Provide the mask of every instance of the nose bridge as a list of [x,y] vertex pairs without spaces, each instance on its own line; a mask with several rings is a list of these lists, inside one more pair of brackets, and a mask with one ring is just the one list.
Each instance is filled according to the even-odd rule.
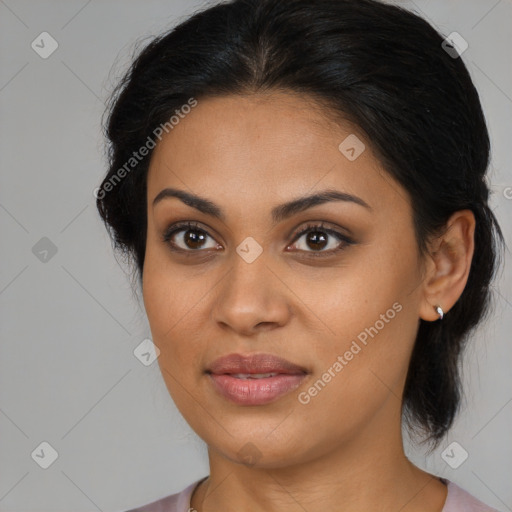
[[258,299],[271,294],[272,283],[270,277],[275,278],[267,267],[268,263],[268,254],[262,250],[264,248],[253,239],[246,240],[239,244],[232,256],[231,266],[231,270],[227,276],[226,282],[222,292],[224,295],[223,300],[233,300],[255,304]]
[[286,296],[282,292],[279,281],[269,268],[268,255],[256,241],[246,239],[240,244],[232,255],[231,268],[218,292],[213,310],[213,316],[214,320],[228,325],[235,330],[250,331],[257,325],[261,323],[276,323],[281,325],[286,319],[288,309]]

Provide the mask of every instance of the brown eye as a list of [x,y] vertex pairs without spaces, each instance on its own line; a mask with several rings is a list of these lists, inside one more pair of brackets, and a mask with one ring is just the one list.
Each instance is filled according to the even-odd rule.
[[[325,256],[327,257],[355,243],[354,241],[336,230],[324,227],[323,224],[309,225],[295,236],[294,243],[286,249],[298,249],[299,252],[304,253],[308,256],[319,257]],[[169,245],[172,251],[192,254],[195,252],[200,253],[207,249],[220,249],[222,248],[205,230],[200,228],[197,224],[190,222],[175,224],[169,227],[162,237],[163,242]],[[208,239],[212,239],[208,247]],[[305,238],[302,243],[301,238]]]
[[217,246],[216,242],[212,239],[212,243],[209,247],[204,244],[210,236],[207,232],[201,229],[194,224],[189,222],[189,223],[173,225],[167,230],[163,236],[163,241],[169,244],[173,249],[191,252],[197,251],[204,249],[216,248]]
[[319,231],[310,231],[306,236],[306,243],[310,247],[316,250],[320,250],[324,248],[327,244],[327,239],[329,235],[327,235],[323,232]]
[[191,249],[196,249],[200,248],[206,238],[204,233],[200,232],[196,230],[186,230],[183,235],[183,241],[186,246]]
[[[330,256],[339,251],[354,243],[354,241],[336,230],[324,227],[323,224],[309,225],[297,234],[294,240],[294,244],[289,247],[297,248],[302,252],[309,253],[308,256]],[[303,238],[303,242],[299,241]]]

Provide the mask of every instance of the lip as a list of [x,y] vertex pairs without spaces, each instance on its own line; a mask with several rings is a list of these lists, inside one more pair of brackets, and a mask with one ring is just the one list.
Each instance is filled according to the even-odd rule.
[[206,372],[213,374],[231,374],[244,373],[248,374],[265,373],[296,374],[301,374],[308,373],[306,369],[280,357],[270,354],[263,353],[244,355],[235,353],[224,356],[217,359],[207,368]]
[[[206,371],[214,389],[224,397],[238,405],[261,405],[273,402],[297,388],[307,376],[308,372],[305,368],[299,366],[287,360],[271,354],[254,354],[245,356],[240,354],[230,354],[214,361]],[[260,378],[241,378],[234,375],[239,374],[266,374],[273,373],[278,375]]]

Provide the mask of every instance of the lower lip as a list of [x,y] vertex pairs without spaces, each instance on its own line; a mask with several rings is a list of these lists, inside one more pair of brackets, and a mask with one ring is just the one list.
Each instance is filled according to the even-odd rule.
[[239,405],[263,405],[274,401],[299,387],[307,374],[281,374],[271,377],[256,379],[240,379],[227,374],[208,374],[217,391],[226,398]]

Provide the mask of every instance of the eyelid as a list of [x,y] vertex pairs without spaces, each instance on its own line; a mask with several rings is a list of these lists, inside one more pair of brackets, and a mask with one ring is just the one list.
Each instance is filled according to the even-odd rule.
[[324,231],[343,240],[353,241],[350,235],[342,231],[348,231],[340,227],[331,227],[330,223],[323,221],[308,221],[305,226],[299,229],[295,229],[291,232],[295,234],[293,239],[293,243],[294,242],[303,235],[309,231],[316,229],[320,231]]

